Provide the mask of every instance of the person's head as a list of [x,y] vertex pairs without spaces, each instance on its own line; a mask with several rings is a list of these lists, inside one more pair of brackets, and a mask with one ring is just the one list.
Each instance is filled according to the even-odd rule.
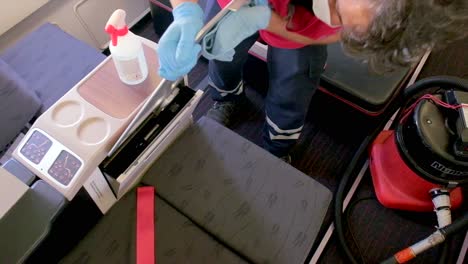
[[329,0],[331,9],[331,23],[342,25],[342,43],[345,51],[352,56],[367,60],[372,69],[379,71],[384,71],[393,69],[399,66],[407,66],[415,62],[428,50],[443,46],[455,40],[468,36],[468,0]]

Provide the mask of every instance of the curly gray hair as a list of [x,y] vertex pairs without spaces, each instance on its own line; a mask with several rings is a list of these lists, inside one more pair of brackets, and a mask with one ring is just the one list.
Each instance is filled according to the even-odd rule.
[[368,0],[373,4],[374,16],[368,28],[363,31],[351,28],[344,28],[342,32],[342,43],[345,51],[350,55],[367,61],[371,69],[377,72],[384,72],[393,70],[401,66],[409,66],[418,61],[427,50],[440,48],[454,41],[468,36],[468,0]]

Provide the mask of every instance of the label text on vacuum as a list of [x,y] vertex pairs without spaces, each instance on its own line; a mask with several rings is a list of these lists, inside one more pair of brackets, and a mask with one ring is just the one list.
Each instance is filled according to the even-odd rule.
[[453,175],[462,176],[468,175],[468,172],[459,171],[448,168],[436,161],[434,161],[431,165],[433,168],[446,174],[449,174]]

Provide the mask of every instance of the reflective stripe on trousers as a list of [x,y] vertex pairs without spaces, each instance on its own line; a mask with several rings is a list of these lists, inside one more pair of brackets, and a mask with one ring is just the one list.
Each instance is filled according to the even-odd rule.
[[238,95],[242,94],[244,90],[242,81],[232,90],[225,90],[221,89],[214,84],[210,78],[209,83],[217,92],[218,92],[220,96],[224,97],[230,94],[237,95]]
[[303,126],[303,125],[297,128],[291,129],[282,129],[269,118],[267,113],[266,117],[266,121],[269,128],[269,136],[271,140],[297,140],[299,137],[301,133]]

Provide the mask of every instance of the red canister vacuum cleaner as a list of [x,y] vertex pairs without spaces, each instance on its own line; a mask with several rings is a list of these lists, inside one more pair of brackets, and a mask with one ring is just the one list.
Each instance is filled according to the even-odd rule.
[[[425,239],[397,253],[382,263],[403,263],[415,257],[420,253],[441,243],[451,234],[468,228],[468,212],[452,223],[450,209],[458,208],[462,203],[461,185],[468,184],[468,81],[452,77],[441,76],[421,80],[408,87],[387,112],[377,130],[364,140],[347,169],[335,194],[334,220],[338,238],[343,252],[351,263],[358,263],[348,246],[345,239],[342,213],[344,193],[352,174],[365,155],[369,154],[369,165],[376,196],[383,206],[394,209],[422,212],[436,211],[438,219],[438,229]],[[383,130],[386,123],[397,109],[400,109],[390,130]]]
[[468,92],[449,90],[441,94],[425,94],[420,97],[408,108],[404,110],[394,130],[382,131],[372,143],[370,157],[370,168],[376,194],[381,204],[389,208],[413,211],[431,211],[435,209],[431,196],[437,195],[436,189],[445,189],[450,192],[450,205],[442,205],[457,208],[461,205],[462,197],[460,186],[468,181]]

